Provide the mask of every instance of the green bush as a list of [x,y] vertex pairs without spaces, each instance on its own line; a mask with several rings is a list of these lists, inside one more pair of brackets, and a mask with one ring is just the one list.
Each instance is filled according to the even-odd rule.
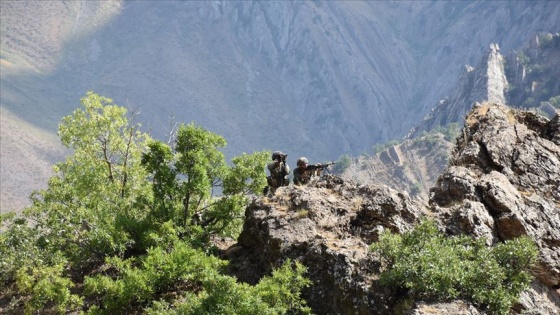
[[528,270],[536,260],[537,248],[528,237],[522,237],[501,243],[493,247],[487,247],[482,239],[475,239],[465,236],[447,237],[439,232],[435,223],[431,221],[424,221],[413,230],[400,235],[385,233],[381,236],[379,242],[372,245],[371,249],[381,254],[385,268],[380,278],[381,285],[407,289],[412,297],[441,300],[449,300],[459,298],[468,300],[494,314],[507,314],[521,292],[527,288],[532,278]]
[[186,315],[190,314],[197,315],[206,314],[210,315],[231,314],[242,315],[311,314],[309,309],[299,293],[302,288],[308,286],[310,281],[303,277],[306,268],[298,263],[293,264],[289,259],[282,267],[273,272],[272,276],[265,277],[255,286],[237,282],[234,278],[216,274],[210,274],[201,281],[201,289],[198,294],[186,293],[174,303],[161,300],[154,302],[145,312],[150,315],[168,315],[177,314]]
[[399,141],[395,140],[393,140],[386,143],[382,143],[373,145],[372,149],[375,155],[391,147],[392,146],[399,144]]
[[51,266],[23,266],[17,270],[16,279],[16,283],[18,291],[23,294],[28,294],[31,298],[25,305],[24,310],[25,314],[32,314],[36,311],[42,310],[47,306],[53,306],[57,313],[63,314],[68,310],[73,310],[82,305],[82,297],[71,293],[70,289],[74,286],[71,280],[63,275],[64,267],[64,262],[59,263]]
[[202,251],[193,249],[184,242],[177,242],[169,251],[159,247],[150,249],[145,257],[123,260],[117,257],[108,258],[106,269],[112,270],[115,274],[111,276],[105,275],[100,275],[86,278],[84,282],[85,288],[85,295],[100,301],[104,308],[102,313],[126,312],[131,307],[146,303],[155,298],[157,294],[168,290],[177,285],[190,288],[197,288],[206,277],[214,277],[226,263],[214,257],[205,255]]
[[550,98],[549,101],[554,108],[560,109],[560,95],[558,95]]

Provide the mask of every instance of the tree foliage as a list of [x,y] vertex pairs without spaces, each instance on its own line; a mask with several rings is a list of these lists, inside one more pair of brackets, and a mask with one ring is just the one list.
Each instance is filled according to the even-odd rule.
[[[224,138],[191,123],[179,127],[174,149],[159,141],[151,140],[148,146],[149,150],[142,156],[142,163],[150,173],[154,198],[150,207],[153,214],[153,219],[162,222],[171,220],[191,237],[207,237],[214,234],[233,236],[238,233],[241,226],[243,210],[249,194],[262,190],[266,183],[262,165],[265,165],[268,152],[264,151],[251,154],[246,154],[233,158],[233,166],[228,166],[222,152],[218,149],[226,145]],[[222,196],[214,199],[213,192],[221,190]]]
[[344,154],[340,156],[336,162],[336,163],[333,168],[333,172],[340,174],[344,172],[351,164],[352,163],[352,159],[349,155],[345,154]]
[[130,125],[126,115],[127,110],[114,104],[111,100],[89,92],[82,100],[82,108],[76,109],[72,115],[65,117],[59,127],[59,134],[63,144],[74,151],[65,161],[56,164],[54,168],[55,174],[49,181],[47,189],[35,193],[32,198],[33,205],[25,211],[27,218],[32,221],[41,237],[40,241],[47,247],[57,248],[62,250],[72,263],[102,261],[105,255],[123,255],[127,249],[134,245],[136,236],[142,232],[139,225],[146,216],[146,212],[136,204],[140,198],[151,198],[145,169],[139,163],[148,135],[139,131],[139,125]]
[[[234,236],[240,231],[244,210],[250,195],[260,192],[266,184],[264,168],[269,151],[238,155],[228,164],[221,150],[226,144],[225,139],[194,124],[181,125],[172,146],[156,140],[143,133],[125,108],[117,106],[109,99],[89,91],[81,101],[82,106],[63,119],[59,127],[59,134],[63,144],[73,151],[66,160],[56,164],[46,189],[33,193],[31,206],[20,216],[1,214],[2,232],[0,236],[0,278],[3,296],[12,295],[14,305],[25,305],[25,312],[30,314],[44,309],[59,313],[74,311],[105,314],[135,312],[145,309],[152,313],[171,313],[169,305],[177,305],[193,314],[209,313],[242,313],[246,310],[268,309],[270,314],[305,312],[305,304],[299,296],[299,290],[308,283],[302,276],[305,270],[301,265],[289,263],[276,274],[255,287],[240,283],[225,273],[225,263],[212,255],[210,240],[213,235]],[[263,286],[269,287],[276,295],[261,293]],[[236,298],[235,303],[231,301],[230,293]]]

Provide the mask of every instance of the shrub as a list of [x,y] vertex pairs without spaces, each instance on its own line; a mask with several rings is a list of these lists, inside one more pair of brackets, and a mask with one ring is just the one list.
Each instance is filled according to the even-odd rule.
[[123,260],[117,257],[107,259],[108,269],[115,270],[116,276],[100,275],[86,278],[84,282],[86,295],[99,299],[104,307],[103,311],[108,313],[119,312],[125,312],[136,305],[146,303],[155,298],[157,294],[169,290],[175,285],[180,285],[190,288],[197,288],[206,277],[214,277],[226,263],[214,257],[205,255],[202,251],[193,249],[185,243],[178,241],[170,250],[164,250],[161,246],[149,250],[146,256],[135,259]]
[[[103,308],[95,307],[88,312],[95,314],[127,313],[143,305],[148,305],[150,314],[284,314],[308,314],[309,309],[300,295],[300,290],[309,284],[309,280],[303,277],[305,269],[301,264],[288,261],[280,268],[274,271],[271,277],[265,277],[255,286],[238,283],[235,278],[219,273],[227,264],[215,257],[209,256],[202,251],[191,247],[180,240],[169,251],[159,247],[149,250],[147,255],[138,261],[133,259],[123,260],[115,256],[107,260],[107,270],[112,270],[112,277],[106,274],[85,278],[85,295],[91,299],[100,301],[95,305],[103,305]],[[183,295],[182,299],[176,299],[172,308],[168,302],[157,299],[162,293],[174,291]],[[171,312],[174,307],[178,312]],[[151,305],[152,301],[158,301]]]
[[549,101],[554,108],[560,109],[560,95],[556,95],[558,96],[551,97],[549,100]]
[[172,304],[163,300],[157,301],[145,311],[150,315],[164,315],[179,314],[183,315],[194,314],[198,315],[205,314],[217,315],[222,314],[256,315],[293,314],[310,314],[310,310],[300,295],[301,289],[310,284],[309,280],[303,277],[306,268],[297,262],[293,264],[289,259],[282,267],[273,272],[272,276],[265,277],[255,286],[237,282],[235,278],[216,274],[209,275],[201,283],[202,290],[197,294],[185,293],[181,300]]
[[536,259],[537,248],[528,237],[522,237],[499,244],[493,248],[486,247],[484,240],[465,236],[447,237],[439,232],[435,223],[431,221],[424,221],[413,230],[400,235],[391,234],[387,232],[381,235],[379,242],[372,245],[372,250],[379,252],[383,258],[385,269],[380,278],[381,285],[404,289],[413,297],[442,300],[461,298],[467,299],[482,308],[486,308],[490,313],[507,314],[521,292],[527,288],[531,280],[529,269]]
[[63,275],[64,267],[64,262],[59,263],[51,266],[40,265],[34,266],[24,266],[18,269],[16,276],[16,282],[18,290],[22,294],[30,294],[30,299],[26,304],[24,310],[25,314],[31,314],[51,306],[59,313],[64,313],[68,310],[73,310],[82,305],[82,298],[77,295],[71,293],[70,288],[74,286],[71,280]]
[[377,154],[387,149],[392,146],[396,145],[400,142],[396,140],[393,140],[386,143],[376,144],[372,147],[374,154]]

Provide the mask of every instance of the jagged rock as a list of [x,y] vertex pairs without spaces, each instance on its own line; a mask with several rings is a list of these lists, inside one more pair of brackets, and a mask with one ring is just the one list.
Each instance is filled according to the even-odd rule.
[[302,293],[316,314],[392,314],[389,308],[394,299],[385,289],[378,286],[379,264],[368,249],[368,245],[377,240],[380,233],[386,229],[401,233],[411,228],[425,212],[425,208],[407,196],[385,186],[368,186],[358,185],[335,176],[327,175],[311,183],[306,187],[281,187],[272,198],[255,198],[246,211],[246,220],[235,251],[229,258],[234,271],[240,280],[254,283],[288,258],[297,259],[308,267],[308,276],[314,284]]
[[560,115],[557,111],[557,113],[547,126],[546,134],[548,138],[549,139],[553,142],[558,145],[560,145]]
[[478,238],[482,238],[486,239],[486,244],[489,245],[493,244],[498,240],[494,228],[495,220],[488,212],[485,206],[481,202],[466,200],[462,203],[448,208],[434,207],[440,218],[444,223],[446,231],[451,235],[468,234]]
[[449,233],[454,234],[467,234],[479,237],[485,237],[489,243],[527,235],[532,238],[539,248],[538,263],[533,272],[539,282],[533,285],[533,293],[526,293],[541,296],[547,303],[536,302],[527,296],[520,302],[520,310],[534,310],[535,304],[552,305],[551,311],[543,307],[540,314],[558,314],[560,307],[557,289],[560,281],[560,148],[554,140],[559,132],[557,115],[553,121],[530,113],[509,108],[503,105],[486,103],[476,105],[466,119],[463,137],[459,139],[455,153],[450,161],[451,165],[438,180],[437,184],[431,191],[430,203]]
[[513,307],[517,313],[540,315],[541,314],[552,314],[556,315],[560,314],[560,296],[558,292],[538,281],[533,281],[529,290],[523,292],[520,296],[518,305]]
[[475,185],[473,183],[477,175],[468,168],[451,166],[441,175],[437,182],[435,187],[430,192],[431,196],[430,199],[432,203],[436,203],[441,206],[448,205],[459,198],[473,200],[478,200],[478,198]]

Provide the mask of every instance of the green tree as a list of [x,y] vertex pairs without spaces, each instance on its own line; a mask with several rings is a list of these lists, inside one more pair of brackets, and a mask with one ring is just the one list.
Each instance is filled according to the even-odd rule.
[[333,172],[340,174],[344,172],[351,164],[352,163],[352,159],[349,155],[345,154],[343,155],[341,155],[336,162],[335,166],[333,168]]
[[[33,204],[19,217],[13,213],[1,214],[0,251],[0,295],[11,294],[28,314],[41,310],[63,314],[72,311],[83,311],[83,302],[87,301],[89,314],[137,312],[142,309],[159,311],[170,305],[178,305],[195,310],[249,310],[270,309],[272,314],[282,314],[296,309],[305,310],[305,303],[299,296],[299,291],[306,282],[303,277],[304,269],[298,267],[291,271],[280,272],[274,280],[264,281],[279,295],[266,297],[254,286],[237,284],[235,279],[224,274],[226,263],[213,256],[206,246],[212,234],[233,235],[239,232],[249,195],[262,190],[266,183],[264,168],[269,153],[264,151],[235,157],[229,166],[220,150],[226,144],[223,138],[193,124],[180,126],[174,148],[152,139],[127,117],[127,110],[114,104],[110,99],[88,92],[81,101],[82,107],[63,119],[59,127],[61,142],[73,151],[65,161],[56,164],[46,189],[35,192],[32,197]],[[230,303],[230,291],[239,297],[235,305]],[[154,302],[165,295],[166,301]],[[216,190],[220,190],[221,196],[213,196]]]
[[[266,184],[266,175],[263,170],[268,155],[266,151],[243,155],[233,158],[233,166],[228,166],[220,149],[226,145],[224,138],[192,123],[179,127],[174,149],[159,141],[152,141],[148,144],[149,149],[143,156],[142,161],[151,176],[154,198],[151,206],[154,219],[163,222],[171,220],[192,237],[202,236],[206,238],[211,234],[235,235],[241,227],[243,210],[247,203],[247,196],[261,191]],[[214,192],[221,190],[222,196],[214,196]]]
[[81,101],[82,107],[74,111],[72,115],[65,117],[59,127],[59,135],[63,144],[74,152],[63,162],[57,163],[54,167],[55,174],[49,181],[47,189],[35,193],[32,199],[33,205],[25,210],[25,214],[34,222],[41,234],[43,244],[62,250],[71,262],[102,261],[105,255],[121,255],[135,243],[135,238],[141,231],[138,225],[146,215],[143,209],[136,207],[136,203],[139,198],[150,198],[151,193],[146,170],[139,164],[148,135],[139,131],[139,125],[130,125],[127,116],[127,110],[114,104],[111,99],[89,92]]

